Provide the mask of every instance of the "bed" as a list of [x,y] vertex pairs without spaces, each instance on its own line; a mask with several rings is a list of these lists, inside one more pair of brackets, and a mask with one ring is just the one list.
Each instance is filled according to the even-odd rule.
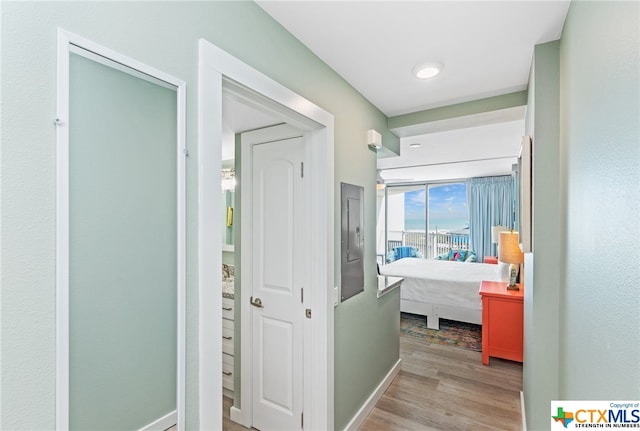
[[496,281],[506,281],[508,277],[508,265],[501,263],[497,264],[473,263],[438,260],[429,260],[418,258],[404,258],[380,267],[381,275],[395,276],[404,278],[401,288],[401,311],[416,314],[427,316],[427,326],[432,329],[439,329],[439,318],[479,324],[482,322],[482,307],[479,292],[481,280]]

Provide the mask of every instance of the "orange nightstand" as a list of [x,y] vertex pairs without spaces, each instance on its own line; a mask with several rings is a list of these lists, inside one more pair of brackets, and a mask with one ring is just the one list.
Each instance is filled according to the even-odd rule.
[[498,258],[495,256],[485,256],[484,259],[484,263],[491,264],[498,264]]
[[488,365],[490,356],[522,362],[523,358],[523,290],[509,292],[506,288],[507,282],[482,281],[479,293],[482,299],[482,363]]

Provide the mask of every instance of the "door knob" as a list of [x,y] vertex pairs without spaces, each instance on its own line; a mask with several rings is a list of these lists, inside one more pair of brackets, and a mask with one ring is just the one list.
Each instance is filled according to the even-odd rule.
[[252,296],[250,299],[251,306],[252,305],[258,308],[264,308],[264,307],[260,298],[256,298],[255,301]]

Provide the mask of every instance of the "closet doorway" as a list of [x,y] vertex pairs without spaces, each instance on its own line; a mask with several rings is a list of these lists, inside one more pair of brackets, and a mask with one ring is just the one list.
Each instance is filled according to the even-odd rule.
[[184,83],[153,69],[76,36],[59,31],[59,104],[57,124],[58,161],[57,208],[57,372],[56,425],[58,429],[133,429],[144,430],[165,429],[176,424],[183,430],[184,382],[184,163]]

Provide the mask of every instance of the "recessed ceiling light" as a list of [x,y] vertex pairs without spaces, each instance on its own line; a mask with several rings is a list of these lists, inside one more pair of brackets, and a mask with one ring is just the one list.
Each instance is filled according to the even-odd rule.
[[421,144],[419,143],[412,143],[408,146],[411,148],[417,148],[421,147]]
[[432,63],[427,63],[421,64],[415,67],[413,71],[416,77],[420,79],[429,79],[434,77],[438,75],[442,69],[442,65],[438,63]]

